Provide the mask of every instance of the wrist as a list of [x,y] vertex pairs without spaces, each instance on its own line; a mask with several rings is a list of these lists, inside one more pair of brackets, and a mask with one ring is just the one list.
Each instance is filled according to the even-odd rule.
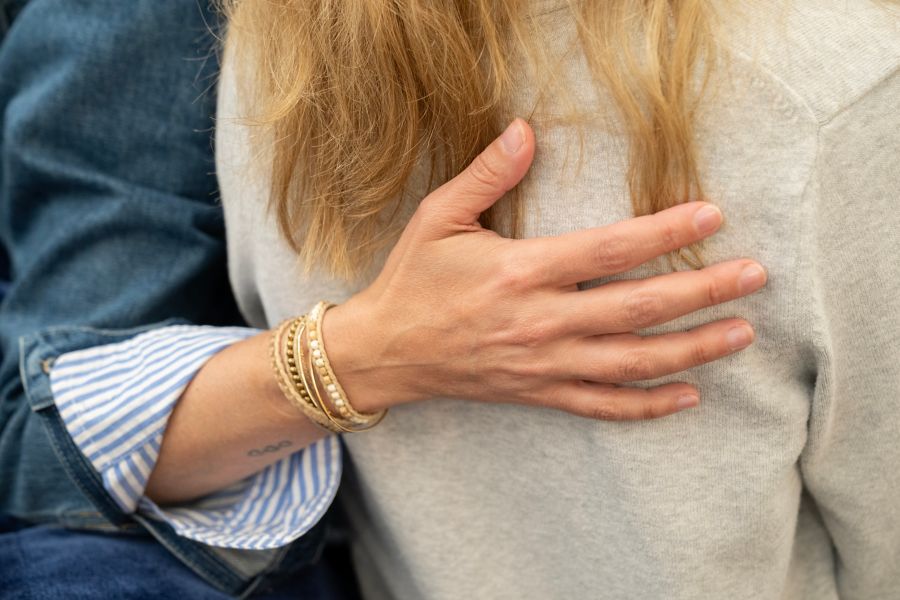
[[424,395],[416,391],[405,376],[405,370],[390,361],[383,341],[387,339],[383,328],[387,325],[387,321],[376,316],[375,312],[359,297],[353,298],[327,311],[322,326],[322,335],[334,373],[354,408],[362,413],[375,413],[396,405],[424,399]]

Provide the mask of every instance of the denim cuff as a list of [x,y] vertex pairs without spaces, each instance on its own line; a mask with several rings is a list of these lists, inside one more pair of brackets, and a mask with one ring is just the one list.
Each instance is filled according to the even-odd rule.
[[79,450],[68,433],[56,408],[50,385],[50,372],[57,357],[68,352],[129,339],[138,334],[162,326],[173,325],[184,321],[172,320],[159,324],[124,330],[106,330],[75,326],[55,327],[22,337],[19,341],[20,375],[26,396],[32,411],[41,417],[55,453],[73,482],[108,522],[118,527],[133,525],[131,517],[120,509],[111,496],[105,491],[100,476],[87,459]]
[[208,360],[231,345],[261,332],[253,328],[178,325],[140,334],[124,342],[105,344],[61,355],[51,370],[50,381],[55,403],[68,432],[83,455],[101,475],[103,485],[123,511],[167,521],[181,536],[216,547],[260,550],[283,547],[301,537],[326,514],[340,483],[341,449],[336,437],[328,436],[281,459],[225,489],[173,506],[159,507],[143,494],[157,461],[167,423],[182,394]]
[[[20,375],[31,410],[39,417],[48,435],[55,454],[71,479],[100,514],[97,525],[104,521],[123,531],[144,529],[202,577],[226,593],[238,595],[247,594],[258,585],[264,575],[282,569],[308,563],[317,557],[324,539],[325,523],[321,522],[303,536],[297,543],[275,550],[264,551],[225,551],[182,537],[167,523],[137,515],[130,515],[121,510],[110,494],[105,490],[101,477],[71,438],[57,410],[51,390],[49,374],[56,359],[64,353],[127,340],[141,333],[162,327],[187,323],[183,320],[174,319],[147,326],[121,330],[108,330],[74,326],[54,327],[19,339]],[[87,528],[94,523],[84,522]]]

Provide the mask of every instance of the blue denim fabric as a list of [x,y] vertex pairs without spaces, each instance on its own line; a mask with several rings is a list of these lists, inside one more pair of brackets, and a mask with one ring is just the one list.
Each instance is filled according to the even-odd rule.
[[9,261],[4,249],[0,245],[0,302],[2,302],[8,288],[10,275],[9,270]]
[[[86,600],[103,599],[130,600],[170,600],[174,598],[188,598],[192,600],[225,600],[229,596],[213,588],[181,564],[160,545],[143,536],[112,535],[96,532],[73,532],[54,526],[22,527],[21,523],[8,519],[0,520],[0,598],[10,598]],[[328,569],[307,567],[292,578],[261,587],[253,597],[259,600],[318,599],[335,597],[328,594],[339,585],[341,573]]]
[[0,241],[12,281],[0,306],[0,513],[29,522],[153,537],[203,578],[227,594],[245,594],[265,582],[264,576],[288,572],[314,559],[321,551],[323,524],[294,544],[275,552],[267,564],[251,568],[236,557],[179,537],[165,524],[122,514],[102,487],[97,473],[75,447],[57,413],[49,388],[48,368],[60,353],[131,337],[138,329],[174,319],[203,324],[241,324],[226,277],[223,218],[216,196],[211,136],[216,58],[208,25],[216,19],[195,0],[0,0],[0,101]]

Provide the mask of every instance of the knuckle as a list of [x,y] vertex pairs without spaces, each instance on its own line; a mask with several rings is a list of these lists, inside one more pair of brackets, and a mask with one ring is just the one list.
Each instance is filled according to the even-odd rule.
[[415,212],[410,219],[406,228],[410,230],[414,230],[440,222],[446,218],[446,207],[451,204],[447,198],[448,192],[442,189],[438,189],[421,200]]
[[590,415],[593,419],[608,421],[619,421],[624,419],[624,412],[618,405],[608,400],[599,401],[590,408]]
[[664,248],[673,250],[683,246],[682,238],[676,226],[670,221],[663,219],[658,228],[657,237],[660,243]]
[[534,385],[528,385],[519,391],[517,396],[518,401],[527,405],[555,407],[562,402],[559,392],[552,386]]
[[707,301],[710,306],[716,305],[722,303],[726,299],[721,288],[718,281],[713,278],[706,283],[706,291]]
[[640,407],[639,413],[641,419],[646,420],[660,418],[666,414],[664,408],[660,405],[653,402],[649,398],[642,400]]
[[441,198],[442,194],[439,191],[434,193],[430,194],[421,200],[416,211],[410,220],[411,224],[416,222],[418,220],[426,219],[436,212],[441,203]]
[[565,386],[559,385],[540,390],[539,394],[533,396],[533,404],[544,406],[575,413],[577,414],[577,404],[573,399],[571,389]]
[[621,236],[615,235],[602,240],[595,248],[593,258],[596,265],[605,271],[611,273],[618,273],[627,269],[630,263],[630,257],[632,253],[632,244],[627,240]]
[[403,233],[410,232],[414,232],[423,226],[423,225],[428,219],[430,215],[434,210],[433,206],[434,202],[433,200],[430,201],[426,198],[421,201],[416,211],[405,225]]
[[508,257],[501,261],[498,272],[496,276],[496,282],[504,292],[513,291],[520,291],[533,286],[535,281],[535,275],[533,266],[526,261],[513,257]]
[[503,174],[499,167],[488,157],[487,153],[481,153],[472,162],[469,167],[469,173],[472,179],[480,185],[495,189],[500,188],[503,180]]
[[554,335],[553,327],[548,321],[544,320],[529,319],[520,324],[515,330],[512,340],[514,344],[531,348],[542,346],[553,339]]
[[701,365],[710,362],[716,358],[715,353],[712,349],[708,348],[701,340],[693,344],[690,353],[690,359],[694,365]]
[[657,292],[649,290],[637,288],[629,293],[625,298],[623,302],[623,310],[628,323],[639,329],[653,325],[660,321],[664,310],[664,303],[661,295]]
[[526,360],[507,364],[499,369],[498,377],[495,383],[505,390],[517,396],[530,396],[530,392],[535,389],[535,385],[547,380],[549,368],[540,361],[532,360]]
[[651,378],[654,364],[651,356],[644,350],[631,350],[622,354],[616,369],[616,379],[619,381],[635,381]]

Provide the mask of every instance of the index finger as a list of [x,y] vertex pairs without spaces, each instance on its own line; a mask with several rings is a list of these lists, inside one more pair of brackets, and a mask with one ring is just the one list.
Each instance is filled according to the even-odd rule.
[[652,215],[637,217],[606,226],[586,229],[553,237],[522,240],[519,244],[528,244],[526,252],[534,254],[534,260],[543,263],[540,277],[546,279],[541,283],[565,286],[628,271],[654,258],[702,240],[718,230],[722,221],[721,210],[706,202],[690,202],[661,211]]

